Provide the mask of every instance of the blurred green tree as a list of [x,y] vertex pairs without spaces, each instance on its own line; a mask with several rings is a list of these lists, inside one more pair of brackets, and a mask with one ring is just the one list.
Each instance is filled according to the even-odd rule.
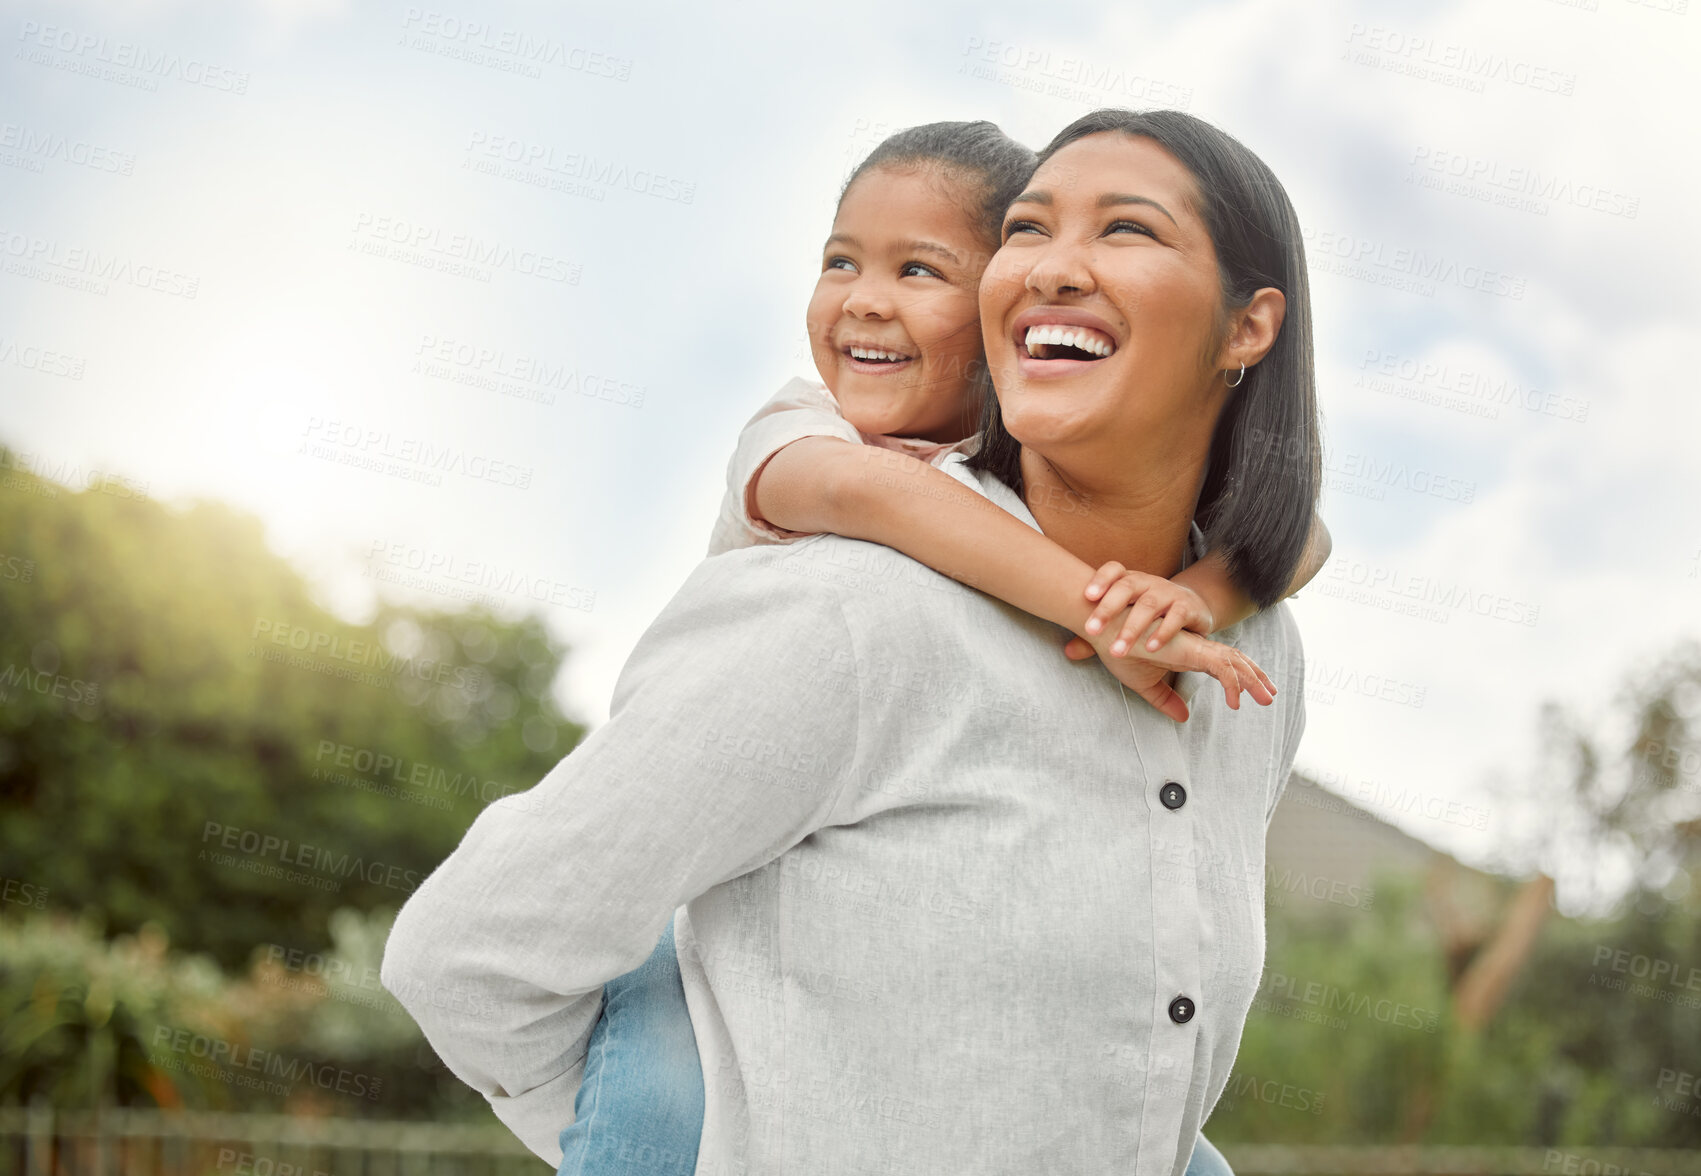
[[549,692],[566,652],[536,616],[505,620],[485,610],[443,613],[384,603],[369,624],[350,624],[321,605],[296,569],[267,548],[258,519],[212,503],[175,510],[118,486],[72,492],[11,467],[0,522],[0,868],[11,889],[56,910],[97,910],[109,933],[133,931],[154,920],[180,949],[208,952],[228,969],[246,964],[255,945],[326,946],[332,910],[397,905],[451,849],[485,802],[530,788],[583,737],[584,728],[560,714]]

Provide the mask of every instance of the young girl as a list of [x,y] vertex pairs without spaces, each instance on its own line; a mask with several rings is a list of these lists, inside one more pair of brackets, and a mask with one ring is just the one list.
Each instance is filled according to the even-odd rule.
[[[1189,709],[1167,682],[1170,669],[1205,671],[1218,679],[1232,708],[1244,688],[1266,705],[1274,692],[1268,677],[1240,653],[1202,635],[1250,616],[1261,605],[1236,587],[1215,551],[1167,580],[1109,564],[1095,570],[935,467],[951,453],[971,451],[986,389],[977,293],[981,272],[997,245],[1002,214],[1032,174],[1035,156],[987,122],[931,124],[899,132],[878,146],[851,175],[841,196],[806,322],[821,383],[793,379],[746,424],[728,468],[728,491],[710,543],[710,556],[744,545],[787,542],[822,531],[878,542],[1079,635],[1065,648],[1070,657],[1100,656],[1110,671],[1168,716],[1184,722]],[[591,1036],[573,1122],[562,1134],[562,1176],[693,1171],[701,1132],[703,1081],[669,925],[649,962],[604,986],[604,1010]],[[1308,582],[1327,555],[1327,532],[1315,521],[1307,552],[1284,596]],[[1188,1176],[1228,1171],[1219,1153],[1200,1135]],[[1060,334],[1037,345],[1068,347],[1086,341]]]

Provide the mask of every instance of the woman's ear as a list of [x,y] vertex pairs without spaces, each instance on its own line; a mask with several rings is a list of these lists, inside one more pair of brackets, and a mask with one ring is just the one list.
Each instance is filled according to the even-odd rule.
[[1275,343],[1285,316],[1286,304],[1285,296],[1278,289],[1267,287],[1258,290],[1246,307],[1234,312],[1218,367],[1233,371],[1242,362],[1249,368],[1261,361]]

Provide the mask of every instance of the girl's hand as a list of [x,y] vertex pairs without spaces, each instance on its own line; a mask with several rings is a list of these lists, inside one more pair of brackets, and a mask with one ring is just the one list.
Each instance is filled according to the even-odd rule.
[[1126,656],[1138,636],[1156,619],[1162,619],[1146,643],[1147,653],[1159,651],[1184,629],[1206,636],[1215,628],[1213,614],[1202,598],[1189,588],[1158,576],[1128,570],[1119,562],[1111,561],[1098,568],[1085,590],[1087,599],[1099,602],[1085,626],[1092,640],[1125,608],[1129,609],[1127,618],[1109,647],[1112,656]]
[[1175,692],[1169,682],[1171,671],[1207,672],[1223,686],[1230,709],[1238,710],[1241,691],[1249,692],[1260,705],[1270,705],[1276,689],[1266,674],[1245,654],[1231,646],[1184,631],[1155,654],[1136,649],[1130,657],[1107,653],[1111,641],[1101,636],[1093,643],[1074,636],[1065,647],[1065,655],[1077,661],[1097,654],[1114,676],[1162,713],[1178,722],[1187,720],[1189,712],[1185,702]]

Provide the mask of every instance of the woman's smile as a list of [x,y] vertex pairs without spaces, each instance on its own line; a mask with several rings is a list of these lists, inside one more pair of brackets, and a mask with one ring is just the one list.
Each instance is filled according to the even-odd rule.
[[1034,306],[1017,316],[1012,326],[1011,338],[1016,347],[1018,369],[1024,379],[1048,379],[1076,374],[1115,354],[1119,346],[1116,331],[1101,317],[1077,306]]

